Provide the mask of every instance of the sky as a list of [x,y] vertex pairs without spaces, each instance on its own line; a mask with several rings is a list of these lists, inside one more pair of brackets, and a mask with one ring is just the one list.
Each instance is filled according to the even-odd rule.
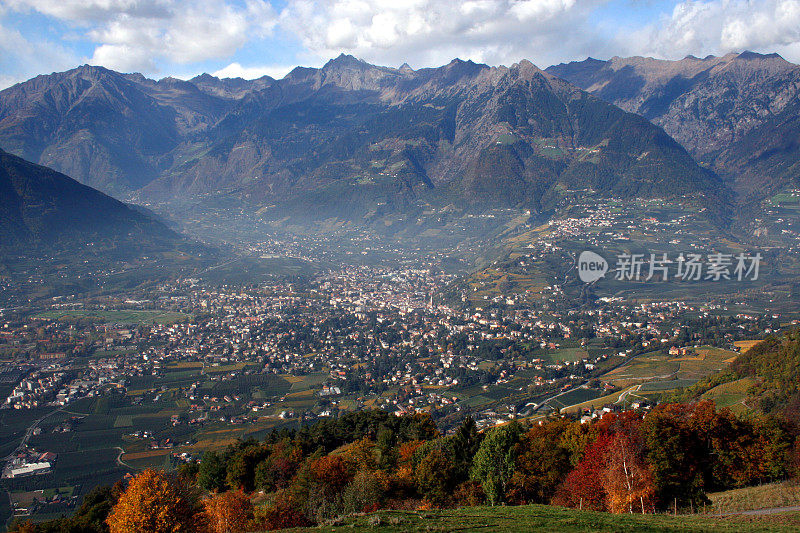
[[171,76],[185,79],[206,72],[222,77],[281,77],[297,65],[317,67],[344,52],[372,63],[396,67],[406,62],[413,68],[444,65],[456,57],[494,65],[510,65],[526,58],[542,68],[565,61],[638,55],[670,59],[742,51],[777,52],[789,60],[800,63],[800,0],[250,0],[0,0],[0,89],[41,74],[67,70],[86,63],[125,72],[138,72],[155,79]]

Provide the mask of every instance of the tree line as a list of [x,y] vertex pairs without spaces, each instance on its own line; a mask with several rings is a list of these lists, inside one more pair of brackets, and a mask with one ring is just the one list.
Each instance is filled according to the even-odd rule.
[[171,472],[149,470],[89,494],[74,516],[36,525],[27,522],[16,527],[17,532],[117,533],[139,531],[204,531],[208,533],[263,530],[316,525],[353,513],[387,509],[417,509],[488,505],[549,504],[617,513],[651,513],[677,510],[693,511],[708,503],[707,493],[797,476],[800,445],[798,426],[778,417],[737,417],[729,409],[717,409],[712,401],[661,404],[647,413],[631,411],[609,413],[590,425],[563,418],[525,424],[515,421],[481,432],[470,417],[452,434],[442,436],[428,415],[416,414],[398,417],[380,410],[353,413],[296,430],[273,431],[262,440],[242,440]]

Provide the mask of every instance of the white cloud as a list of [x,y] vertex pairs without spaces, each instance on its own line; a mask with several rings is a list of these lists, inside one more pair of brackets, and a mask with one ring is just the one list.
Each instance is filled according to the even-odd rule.
[[698,56],[748,50],[786,53],[788,59],[799,60],[798,47],[800,43],[800,0],[689,0],[677,4],[668,16],[628,36],[619,37],[620,46],[625,54],[648,55],[669,58],[678,58],[690,54]]
[[242,3],[225,0],[7,0],[7,8],[19,11],[35,11],[59,19],[83,30],[88,38],[96,45],[90,63],[127,71],[134,70],[153,71],[159,60],[180,64],[185,64],[230,57],[251,39],[268,35],[277,22],[277,16],[267,0],[246,0]]
[[282,78],[294,67],[290,66],[267,66],[245,67],[238,63],[234,62],[223,68],[212,73],[215,76],[221,78],[233,78],[254,79],[262,77],[266,75],[276,79]]
[[311,55],[323,58],[335,56],[342,52],[350,53],[366,60],[393,65],[407,61],[417,66],[441,65],[456,57],[498,64],[529,58],[545,67],[553,61],[575,57],[600,45],[600,40],[589,21],[592,11],[607,0],[469,0],[460,2],[449,0],[331,0],[327,2],[308,0],[291,0],[281,14],[281,26],[298,36]]
[[16,11],[34,11],[60,19],[82,24],[97,21],[111,20],[123,14],[139,18],[168,18],[171,4],[170,0],[4,0],[7,7]]
[[59,44],[44,40],[32,42],[25,38],[18,30],[8,28],[0,23],[0,89],[2,89],[41,73],[47,73],[72,67],[77,61],[76,56]]
[[104,44],[97,47],[89,63],[95,65],[101,65],[111,69],[126,72],[139,71],[150,72],[158,70],[148,50],[139,46],[134,47],[127,44]]
[[[674,9],[645,25],[622,24],[614,29],[614,15],[604,9],[602,23],[592,19],[597,9],[611,0],[288,0],[279,15],[270,3],[277,0],[0,0],[0,83],[7,84],[28,75],[71,67],[82,61],[124,71],[141,71],[150,74],[197,70],[199,63],[229,64],[214,74],[252,78],[266,74],[278,78],[287,72],[289,59],[280,59],[278,66],[260,64],[273,55],[261,47],[276,46],[280,57],[287,58],[299,44],[301,63],[318,64],[345,51],[371,62],[396,66],[407,61],[415,67],[443,65],[455,57],[493,64],[509,64],[526,58],[543,67],[560,61],[616,55],[648,55],[670,58],[745,50],[776,51],[793,61],[800,61],[800,0],[674,0]],[[1,27],[10,13],[34,13],[50,17],[54,27],[43,26],[39,36]],[[91,46],[83,59],[69,49],[86,51],[86,42]],[[48,33],[53,27],[63,41]]]

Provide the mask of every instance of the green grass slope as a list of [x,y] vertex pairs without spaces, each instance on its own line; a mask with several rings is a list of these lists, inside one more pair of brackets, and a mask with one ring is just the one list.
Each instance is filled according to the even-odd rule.
[[549,506],[530,505],[506,507],[476,507],[437,511],[385,511],[347,519],[337,523],[315,528],[293,530],[324,532],[332,531],[377,532],[447,531],[471,532],[476,531],[507,532],[587,532],[591,531],[644,533],[649,532],[768,532],[797,531],[800,526],[800,513],[785,513],[755,517],[751,516],[711,517],[656,515],[623,515],[573,510]]

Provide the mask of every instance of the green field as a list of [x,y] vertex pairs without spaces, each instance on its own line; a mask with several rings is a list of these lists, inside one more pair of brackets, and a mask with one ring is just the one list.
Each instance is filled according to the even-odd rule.
[[531,505],[527,506],[491,507],[479,507],[434,511],[384,511],[362,516],[346,518],[334,524],[308,529],[297,529],[292,531],[327,532],[331,531],[376,532],[455,531],[464,532],[561,532],[565,533],[592,532],[714,532],[782,532],[797,531],[800,526],[800,513],[790,513],[758,517],[745,517],[737,516],[718,518],[690,516],[650,515],[615,515],[604,513],[572,510],[549,506]]
[[601,391],[593,389],[578,388],[578,389],[570,391],[548,402],[548,404],[559,410],[563,408],[578,404],[582,404],[599,398],[604,395]]
[[544,357],[554,363],[579,361],[589,357],[589,354],[586,349],[579,347],[572,347],[570,348],[560,348]]
[[[78,400],[61,409],[0,410],[0,456],[5,456],[17,446],[33,420],[48,414],[39,424],[40,433],[30,437],[28,444],[37,450],[58,453],[58,458],[51,474],[1,481],[0,486],[0,524],[11,514],[7,492],[25,493],[35,491],[52,491],[70,486],[71,494],[81,497],[98,484],[112,484],[130,471],[151,467],[170,469],[176,466],[172,452],[198,453],[208,449],[221,449],[239,439],[251,436],[262,438],[272,428],[294,425],[295,421],[266,416],[288,408],[310,408],[317,400],[315,393],[328,376],[320,373],[299,377],[254,373],[243,363],[204,367],[199,361],[167,365],[159,375],[134,376],[129,378],[126,391]],[[200,414],[196,411],[189,413],[190,402],[179,388],[187,389],[194,382],[202,383],[197,392],[215,399],[195,400],[212,416],[203,423],[190,425],[185,421]],[[74,512],[74,502],[42,505],[30,516],[35,522]],[[288,394],[287,401],[267,411],[252,414],[246,404],[253,398],[274,401]],[[168,438],[174,448],[151,449],[151,441],[165,442]],[[103,320],[129,320],[136,317],[105,314]],[[223,417],[240,416],[236,426],[219,420]],[[173,425],[172,415],[181,415],[183,423]],[[148,438],[136,437],[134,432],[149,432]]]
[[284,379],[291,383],[291,392],[294,393],[309,390],[317,390],[321,388],[323,383],[329,379],[329,375],[326,373],[314,373],[301,376],[284,376]]
[[793,194],[786,192],[788,193],[781,193],[777,194],[770,199],[770,202],[774,205],[784,205],[788,204],[791,205],[800,203],[800,197],[792,195]]
[[591,408],[599,408],[607,404],[616,403],[624,392],[629,391],[633,391],[637,387],[633,386],[626,389],[615,392],[608,395],[592,399],[585,402],[562,408],[562,413],[577,413],[584,409]]

